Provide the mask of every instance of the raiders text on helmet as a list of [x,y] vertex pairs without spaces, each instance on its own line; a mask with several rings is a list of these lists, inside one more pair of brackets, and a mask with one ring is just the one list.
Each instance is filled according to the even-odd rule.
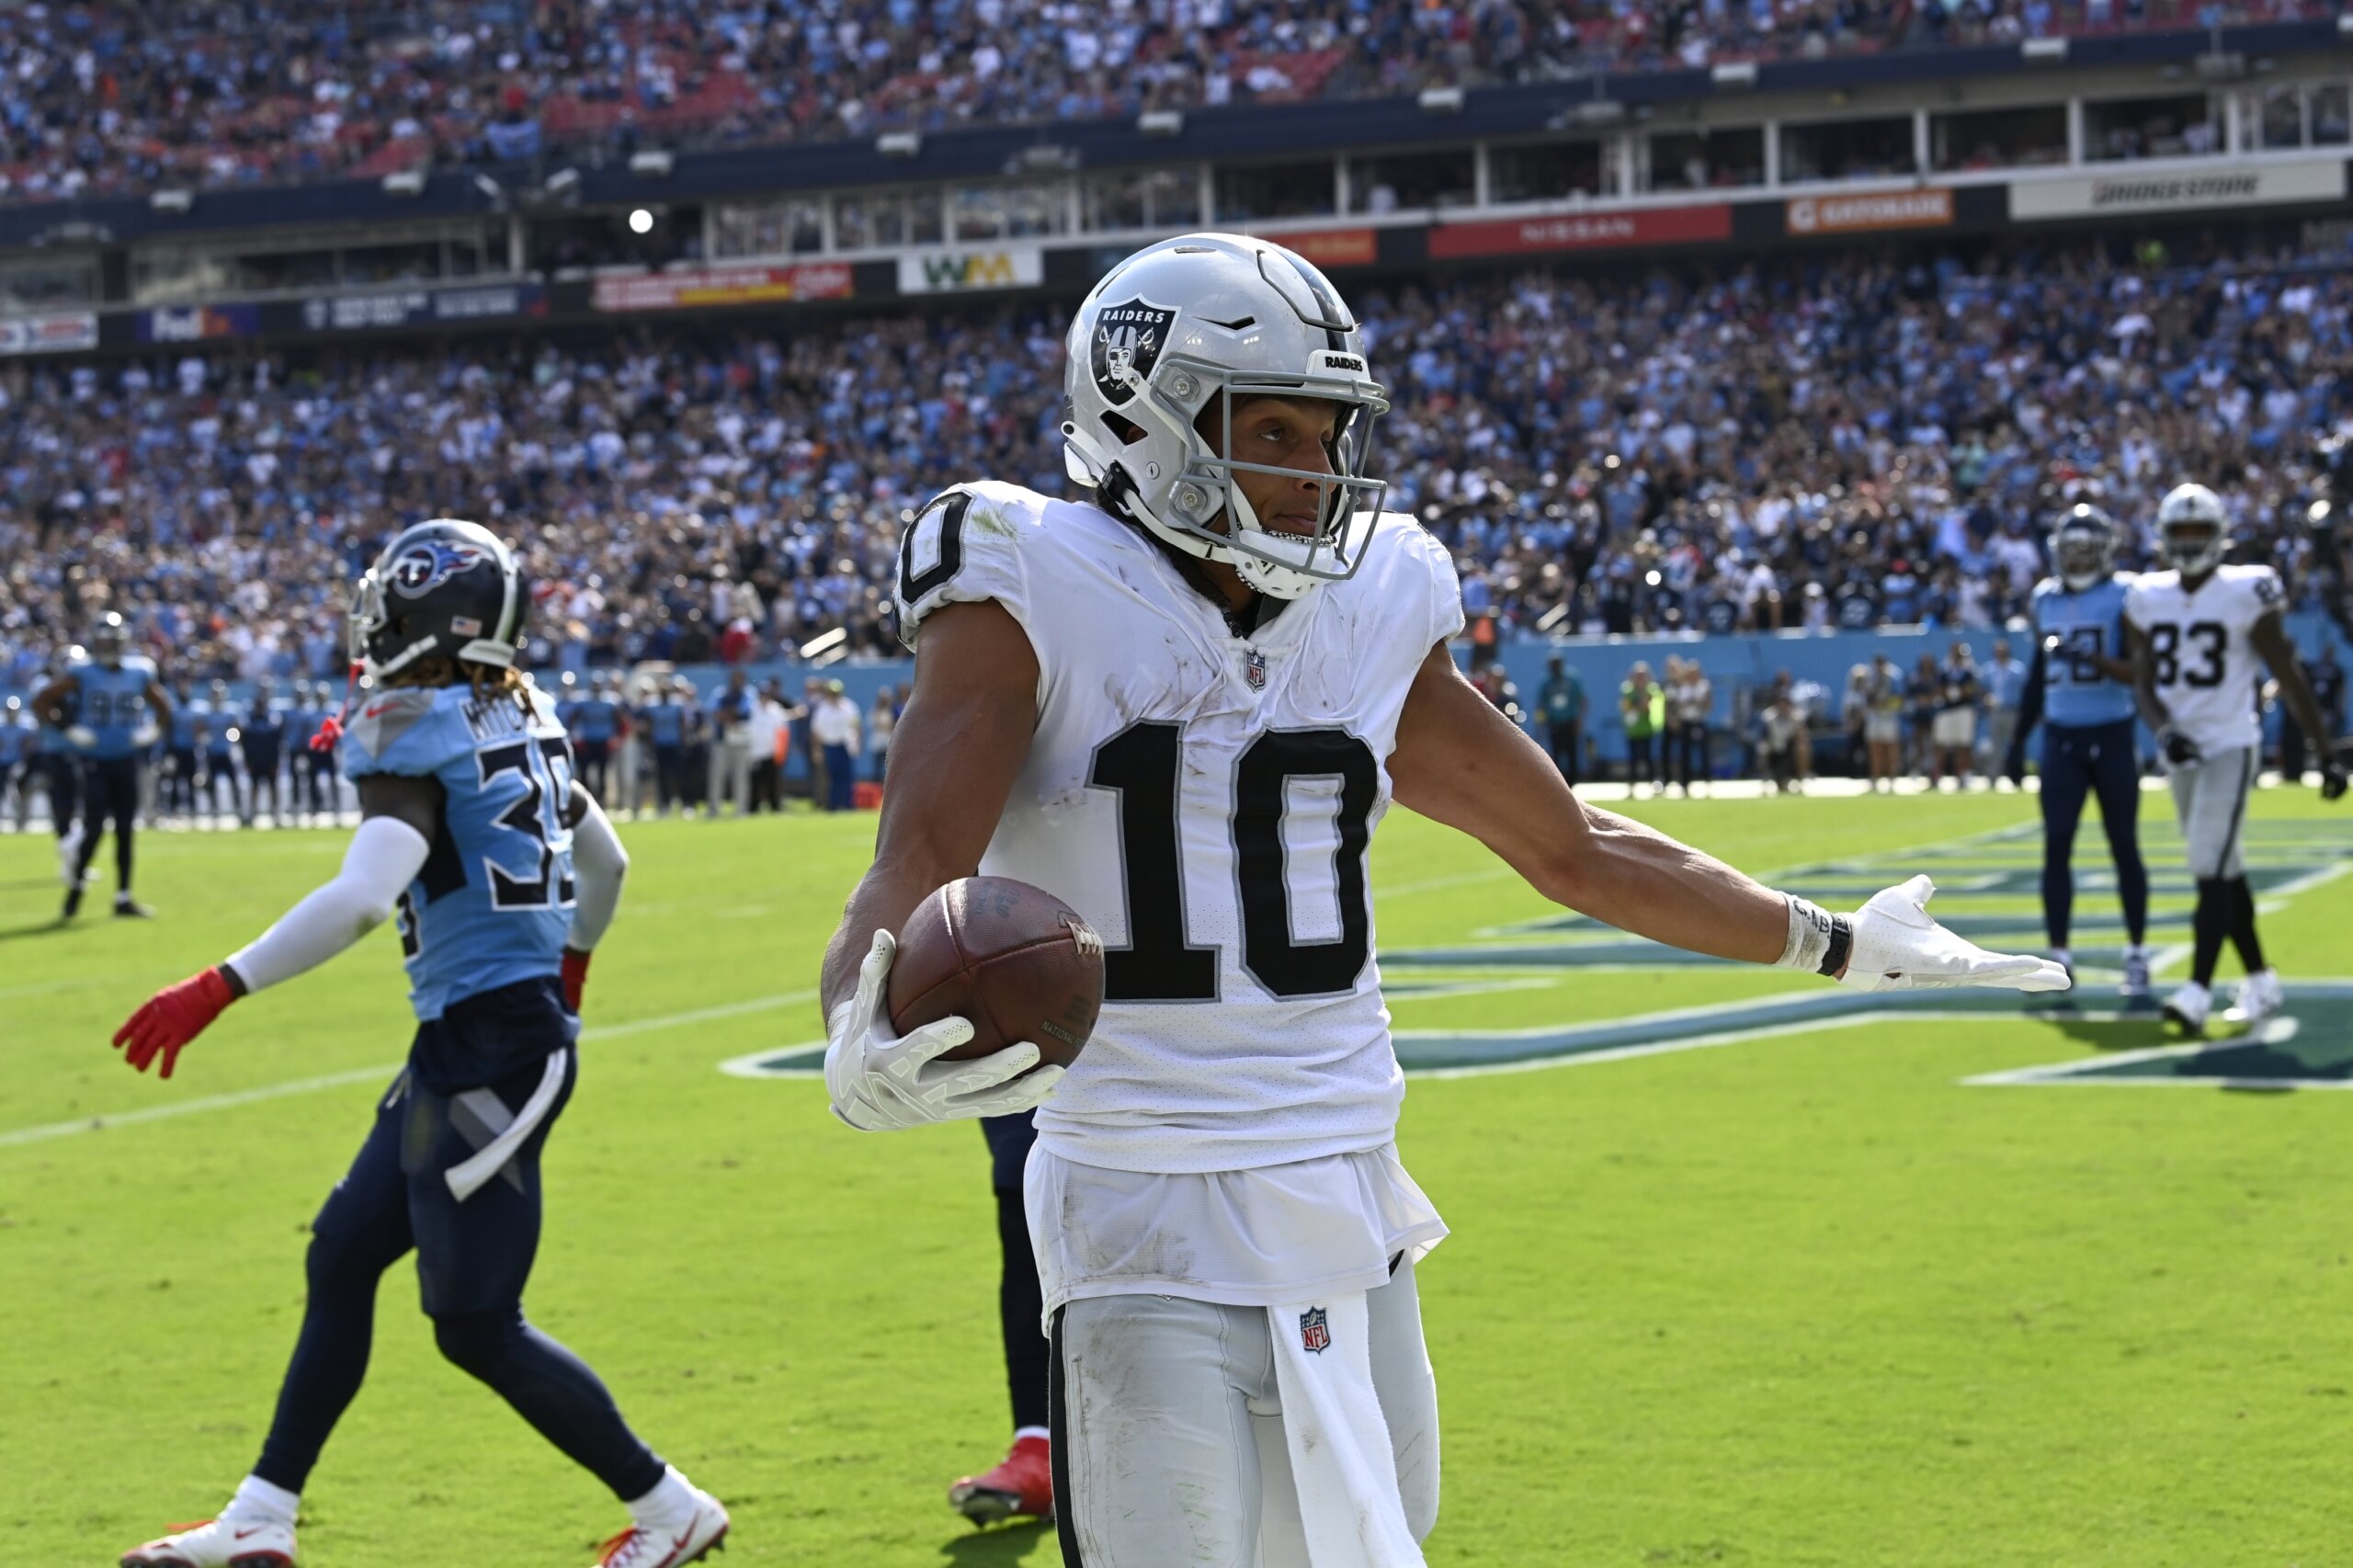
[[[1146,247],[1112,268],[1081,304],[1070,330],[1066,374],[1065,463],[1073,479],[1095,488],[1103,503],[1189,555],[1231,563],[1250,587],[1278,597],[1296,597],[1320,582],[1345,579],[1357,570],[1385,487],[1365,472],[1372,425],[1389,407],[1384,389],[1370,378],[1357,323],[1328,281],[1312,264],[1270,241],[1222,233],[1194,233]],[[1340,405],[1328,473],[1230,461],[1195,423],[1214,405],[1210,427],[1230,432],[1236,401],[1260,395],[1326,400]],[[1233,478],[1253,471],[1304,480],[1321,489],[1318,527],[1311,535],[1265,528]]]
[[424,657],[441,655],[503,667],[511,666],[521,645],[529,599],[524,576],[510,549],[488,529],[470,521],[440,517],[413,526],[396,536],[358,582],[349,616],[351,657],[379,681]]
[[2191,577],[2211,571],[2222,560],[2228,547],[2227,519],[2220,498],[2209,487],[2192,483],[2177,486],[2162,500],[2157,517],[2160,555],[2166,564]]

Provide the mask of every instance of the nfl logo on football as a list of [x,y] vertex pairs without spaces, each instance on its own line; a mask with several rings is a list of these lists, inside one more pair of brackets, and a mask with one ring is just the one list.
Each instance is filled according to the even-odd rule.
[[1309,1309],[1301,1314],[1301,1334],[1303,1349],[1312,1353],[1321,1353],[1330,1346],[1331,1340],[1325,1310],[1319,1306]]

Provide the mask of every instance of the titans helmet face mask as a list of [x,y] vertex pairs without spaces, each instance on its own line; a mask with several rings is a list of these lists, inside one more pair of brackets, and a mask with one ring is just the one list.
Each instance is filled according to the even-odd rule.
[[492,532],[471,521],[440,518],[415,525],[395,537],[356,584],[347,622],[350,657],[379,683],[424,657],[441,656],[510,668],[523,643],[529,599],[527,582],[512,551]]
[[2073,507],[2052,530],[2050,547],[2055,572],[2071,592],[2083,592],[2112,574],[2117,545],[2115,525],[2104,511],[2086,503]]
[[101,666],[111,669],[119,667],[128,649],[130,640],[128,626],[120,613],[109,611],[93,630],[88,646],[92,659]]

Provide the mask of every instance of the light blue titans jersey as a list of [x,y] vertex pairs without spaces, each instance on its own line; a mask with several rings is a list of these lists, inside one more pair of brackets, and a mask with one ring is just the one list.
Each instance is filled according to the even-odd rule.
[[31,753],[36,740],[36,732],[31,728],[0,716],[0,769],[11,767]]
[[2044,651],[2044,719],[2047,723],[2073,728],[2103,725],[2133,719],[2136,709],[2130,686],[2110,679],[2090,662],[2090,655],[2123,659],[2122,626],[2127,580],[2111,574],[2080,593],[2072,592],[2057,578],[2042,580],[2032,592],[2031,615],[2039,643],[2055,636],[2059,645]]
[[157,674],[152,661],[142,656],[128,655],[113,669],[91,661],[71,666],[77,691],[76,711],[71,722],[94,733],[95,742],[84,747],[87,755],[100,760],[119,760],[131,756],[138,748],[135,734],[153,722],[145,693]]
[[470,686],[407,687],[375,694],[355,711],[344,737],[344,773],[354,781],[380,774],[437,778],[445,792],[442,814],[425,867],[398,902],[398,924],[415,1011],[421,1020],[437,1019],[449,1005],[484,991],[558,972],[574,900],[571,832],[563,818],[574,776],[569,744],[547,699],[538,698],[530,719],[510,697],[478,703]]

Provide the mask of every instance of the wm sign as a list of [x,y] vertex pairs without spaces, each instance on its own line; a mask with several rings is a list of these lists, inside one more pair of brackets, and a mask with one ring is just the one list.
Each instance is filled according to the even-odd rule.
[[1033,245],[994,249],[939,251],[904,255],[899,259],[899,281],[902,293],[931,293],[1033,286],[1042,282],[1042,253]]

